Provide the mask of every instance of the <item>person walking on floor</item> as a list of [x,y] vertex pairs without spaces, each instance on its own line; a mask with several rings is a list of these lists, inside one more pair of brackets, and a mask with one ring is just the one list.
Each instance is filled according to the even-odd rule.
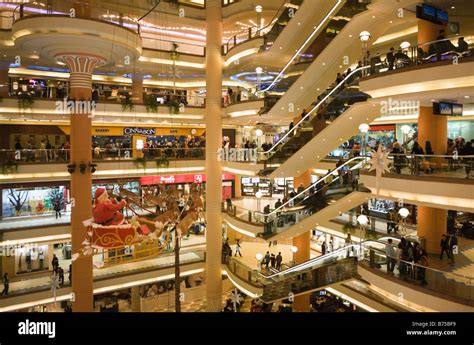
[[392,243],[393,242],[391,238],[390,238],[387,243],[385,249],[387,260],[387,271],[389,274],[393,274],[393,273],[397,259],[396,260],[397,254],[396,256],[395,250]]
[[1,295],[8,295],[9,289],[9,280],[8,273],[5,273],[2,280],[4,287],[3,291],[2,291]]
[[56,273],[58,273],[59,261],[56,255],[57,254],[53,254],[53,258],[51,263],[52,265],[53,271]]
[[274,254],[271,254],[270,260],[271,264],[271,267],[274,268],[276,267],[276,258]]
[[283,259],[280,251],[276,257],[276,268],[277,270],[281,270],[282,261]]
[[237,240],[236,244],[235,255],[235,256],[240,255],[238,256],[242,257],[241,251],[240,240]]
[[269,251],[267,251],[265,256],[264,259],[265,268],[268,269],[270,263],[270,259],[271,257]]
[[444,233],[440,241],[440,246],[441,250],[440,259],[441,261],[443,259],[443,255],[445,252],[448,257],[449,260],[449,253],[448,242],[448,238]]

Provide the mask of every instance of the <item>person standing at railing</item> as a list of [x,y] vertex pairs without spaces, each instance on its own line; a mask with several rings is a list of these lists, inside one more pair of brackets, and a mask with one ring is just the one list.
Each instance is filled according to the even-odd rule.
[[238,239],[237,239],[235,252],[235,256],[240,255],[238,256],[242,257],[241,250],[240,240]]
[[415,245],[415,264],[417,264],[421,266],[416,266],[416,280],[420,280],[421,281],[421,285],[425,286],[429,284],[427,283],[426,278],[426,268],[429,264],[427,252],[422,248],[418,242],[416,242]]
[[403,164],[404,158],[402,155],[404,153],[402,149],[400,144],[398,142],[394,142],[393,147],[391,153],[394,154],[394,164],[395,170],[397,174],[401,174],[401,168]]
[[413,173],[414,175],[418,175],[420,166],[420,160],[421,158],[417,155],[424,155],[424,153],[423,149],[420,144],[416,141],[415,141],[412,148],[411,153],[412,154],[417,156],[413,157],[413,162],[414,164],[413,169]]
[[459,39],[458,37],[458,47],[456,49],[457,52],[462,53],[469,51],[469,47],[468,43],[464,40],[464,37],[460,37]]
[[393,47],[391,47],[389,52],[386,54],[386,58],[388,65],[389,70],[393,70],[394,69],[395,59],[395,51]]
[[443,259],[443,255],[445,252],[448,257],[449,260],[449,254],[448,239],[445,234],[443,234],[440,241],[440,246],[441,250],[440,259],[441,261]]
[[387,271],[389,274],[393,274],[396,262],[396,254],[395,250],[393,246],[393,241],[390,237],[390,239],[388,239],[388,242],[385,247],[385,250],[387,262]]

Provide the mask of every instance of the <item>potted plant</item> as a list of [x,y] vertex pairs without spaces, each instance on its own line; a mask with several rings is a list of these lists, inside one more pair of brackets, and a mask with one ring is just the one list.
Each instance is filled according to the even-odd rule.
[[155,95],[147,95],[144,100],[144,104],[147,112],[151,112],[156,113],[158,112],[158,102]]
[[163,157],[156,160],[157,169],[158,168],[168,168],[169,166],[169,160],[165,157]]
[[133,162],[136,168],[138,169],[142,168],[144,171],[146,168],[146,162],[145,158],[138,157],[134,159]]
[[133,111],[134,107],[133,103],[130,97],[128,96],[124,98],[121,103],[122,103],[122,111]]
[[34,103],[34,99],[33,94],[26,92],[20,92],[19,95],[18,102],[18,106],[20,110],[32,109]]
[[7,161],[2,163],[1,167],[2,171],[2,174],[7,175],[15,173],[18,171],[18,163],[14,161],[10,160]]
[[343,225],[342,229],[344,234],[353,234],[355,229],[355,226],[351,223],[353,222],[347,222]]
[[169,106],[170,108],[170,114],[179,114],[180,112],[181,103],[177,96],[173,95],[171,98]]

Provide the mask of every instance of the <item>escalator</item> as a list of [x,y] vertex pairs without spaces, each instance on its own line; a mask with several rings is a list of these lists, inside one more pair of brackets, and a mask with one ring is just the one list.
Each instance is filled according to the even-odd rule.
[[356,256],[347,256],[348,248],[342,248],[329,254],[315,258],[301,264],[289,267],[282,271],[274,273],[270,272],[263,272],[246,266],[236,259],[231,258],[224,264],[224,270],[227,275],[234,284],[250,296],[259,298],[266,303],[270,303],[279,300],[321,289],[328,286],[350,280],[358,277],[357,271],[358,259]]
[[[330,124],[347,111],[353,104],[365,102],[370,96],[360,91],[358,86],[360,78],[368,67],[360,67],[350,73],[336,85],[326,90],[319,96],[317,101],[312,105],[312,109],[307,113],[303,113],[301,119],[295,124],[295,128],[289,131],[282,137],[278,143],[268,150],[264,152],[260,152],[260,159],[264,160],[264,168],[259,175],[267,176],[272,174],[272,177],[281,176],[272,173],[301,149],[321,132]],[[341,143],[335,142],[327,152],[323,152],[319,157],[324,157]],[[298,176],[296,174],[283,176]],[[318,157],[313,155],[313,159]]]
[[[261,114],[267,113],[280,97],[274,93],[286,92],[293,84],[306,70],[350,21],[357,15],[367,10],[368,1],[348,0],[342,5],[343,1],[336,1],[333,7],[328,8],[328,16],[317,25],[315,22],[314,31],[308,37],[306,41],[297,51],[283,69],[273,81],[269,83],[261,85],[260,91],[266,93],[265,106],[262,110]],[[270,43],[266,41],[262,48],[263,52],[279,42],[269,40]]]
[[244,209],[234,205],[222,209],[225,213],[223,218],[232,229],[253,237],[259,237],[265,240],[281,240],[290,239],[303,232],[310,231],[317,224],[334,218],[340,213],[351,209],[366,201],[371,191],[358,183],[358,171],[367,161],[367,157],[354,157],[336,168],[310,186],[300,191],[280,206],[266,213]]

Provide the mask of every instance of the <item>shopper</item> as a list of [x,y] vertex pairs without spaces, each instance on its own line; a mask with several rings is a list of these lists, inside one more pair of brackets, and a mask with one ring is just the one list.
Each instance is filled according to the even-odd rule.
[[58,273],[59,261],[56,255],[57,254],[53,254],[53,258],[51,263],[52,265],[53,272],[57,274]]
[[280,251],[276,257],[276,268],[277,270],[281,270],[282,261],[283,259]]
[[324,241],[321,246],[321,250],[323,256],[324,255],[327,253],[327,246],[326,241]]
[[443,259],[443,255],[445,252],[447,256],[449,261],[449,251],[448,242],[448,238],[444,233],[441,238],[440,245],[441,250],[440,259],[441,260]]
[[58,267],[58,277],[59,275],[58,281],[60,286],[63,286],[64,284],[64,270],[60,267]]
[[385,247],[385,251],[387,260],[387,272],[392,275],[395,267],[396,259],[396,254],[393,245],[391,237],[389,240],[388,238],[388,242]]
[[428,285],[428,284],[426,280],[426,268],[429,264],[427,253],[417,242],[417,264],[421,265],[417,267],[417,280],[421,280],[421,285],[425,286]]
[[1,295],[8,295],[9,289],[9,279],[7,271],[3,276],[3,280],[2,280],[4,287],[3,291],[2,291]]
[[235,252],[235,256],[240,255],[238,256],[242,257],[241,250],[240,241],[241,240],[237,239]]
[[56,200],[54,203],[53,208],[55,212],[56,219],[61,218],[62,205],[61,204],[60,200]]
[[[470,156],[474,155],[474,149],[472,146],[472,142],[470,141],[465,144],[465,145],[460,151],[460,156]],[[467,179],[471,178],[470,177],[471,169],[472,171],[473,158],[462,158],[465,166],[466,176]]]
[[72,264],[70,264],[69,267],[69,275],[68,280],[69,278],[69,283],[72,284]]
[[270,260],[271,264],[271,267],[274,268],[276,267],[276,258],[274,254],[271,254]]
[[264,259],[265,268],[268,269],[268,267],[270,263],[271,256],[269,251],[267,251],[265,256]]

